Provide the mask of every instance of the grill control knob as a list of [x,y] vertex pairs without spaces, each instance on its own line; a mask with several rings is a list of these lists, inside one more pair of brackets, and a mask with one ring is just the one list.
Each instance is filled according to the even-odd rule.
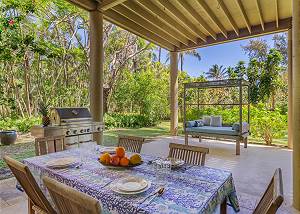
[[70,135],[70,131],[68,131],[70,130],[66,131],[66,135]]
[[101,131],[101,127],[99,127],[98,126],[97,131]]
[[86,131],[86,132],[90,132],[90,131],[89,127]]
[[73,130],[73,133],[76,134],[77,132],[77,130]]
[[84,129],[82,129],[81,128],[80,133],[84,133]]

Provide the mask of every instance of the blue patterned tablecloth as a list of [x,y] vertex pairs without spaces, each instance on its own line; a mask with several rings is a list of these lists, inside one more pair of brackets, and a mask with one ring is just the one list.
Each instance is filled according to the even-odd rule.
[[[156,184],[157,179],[155,169],[146,162],[155,158],[147,155],[142,155],[144,164],[134,168],[126,170],[116,170],[108,169],[101,165],[97,160],[98,155],[96,153],[90,154],[87,160],[79,169],[73,168],[63,171],[47,168],[46,163],[51,160],[63,157],[79,157],[80,153],[78,149],[73,149],[61,152],[25,159],[24,162],[29,167],[38,183],[41,187],[45,194],[49,196],[41,180],[42,176],[48,176],[77,189],[101,201],[103,208],[103,213],[166,213],[170,214],[183,213],[213,213],[217,206],[227,197],[237,213],[239,211],[239,207],[232,175],[231,173],[223,170],[206,167],[196,166],[183,170],[173,170],[168,174],[166,190],[162,196],[158,197],[149,204],[144,204],[140,205],[141,200],[158,188]],[[110,186],[106,184],[113,180],[131,175],[140,176],[152,182],[151,188],[142,194],[130,196],[120,195],[111,191]]]

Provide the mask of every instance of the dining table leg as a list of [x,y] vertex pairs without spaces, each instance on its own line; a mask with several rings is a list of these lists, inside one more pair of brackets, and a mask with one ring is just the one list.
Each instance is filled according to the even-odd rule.
[[221,204],[220,209],[220,214],[226,214],[227,212],[227,198],[226,196]]

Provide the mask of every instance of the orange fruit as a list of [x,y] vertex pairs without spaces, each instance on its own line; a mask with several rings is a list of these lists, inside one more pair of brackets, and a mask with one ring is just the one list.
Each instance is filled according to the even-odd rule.
[[116,155],[112,156],[110,163],[115,166],[118,166],[120,162],[120,158]]
[[134,165],[141,163],[142,159],[140,155],[138,154],[133,154],[130,158],[130,162],[133,166]]
[[124,147],[117,147],[116,150],[116,154],[119,158],[123,158],[125,155],[125,151]]
[[111,158],[111,157],[109,153],[104,153],[104,154],[100,156],[100,162],[106,164],[110,164]]
[[129,159],[126,157],[124,157],[120,159],[120,165],[123,166],[128,166],[129,164]]

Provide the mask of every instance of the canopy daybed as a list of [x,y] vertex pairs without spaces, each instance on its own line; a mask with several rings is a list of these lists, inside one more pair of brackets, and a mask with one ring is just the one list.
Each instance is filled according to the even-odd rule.
[[[184,97],[183,124],[185,136],[185,144],[188,145],[188,136],[190,135],[199,137],[200,143],[202,137],[212,137],[224,139],[232,139],[236,141],[236,155],[240,155],[240,143],[243,142],[244,144],[244,148],[247,148],[247,138],[250,133],[250,113],[249,90],[249,86],[248,82],[242,79],[230,79],[226,80],[221,80],[201,82],[184,83]],[[198,110],[203,106],[210,106],[210,105],[214,106],[218,105],[225,106],[239,106],[239,122],[232,124],[222,124],[222,119],[217,120],[219,116],[206,116],[206,118],[188,121],[187,120],[187,108],[190,107],[197,106]],[[200,100],[201,95],[200,93],[200,89],[208,89],[211,88],[238,88],[238,103],[201,103]],[[197,104],[191,101],[187,101],[189,95],[188,91],[192,89],[197,89]],[[243,106],[247,104],[247,122],[243,122]],[[247,101],[243,103],[243,89],[246,89],[247,93]],[[221,124],[213,124],[207,121],[208,117],[212,118],[210,120],[219,122]]]

